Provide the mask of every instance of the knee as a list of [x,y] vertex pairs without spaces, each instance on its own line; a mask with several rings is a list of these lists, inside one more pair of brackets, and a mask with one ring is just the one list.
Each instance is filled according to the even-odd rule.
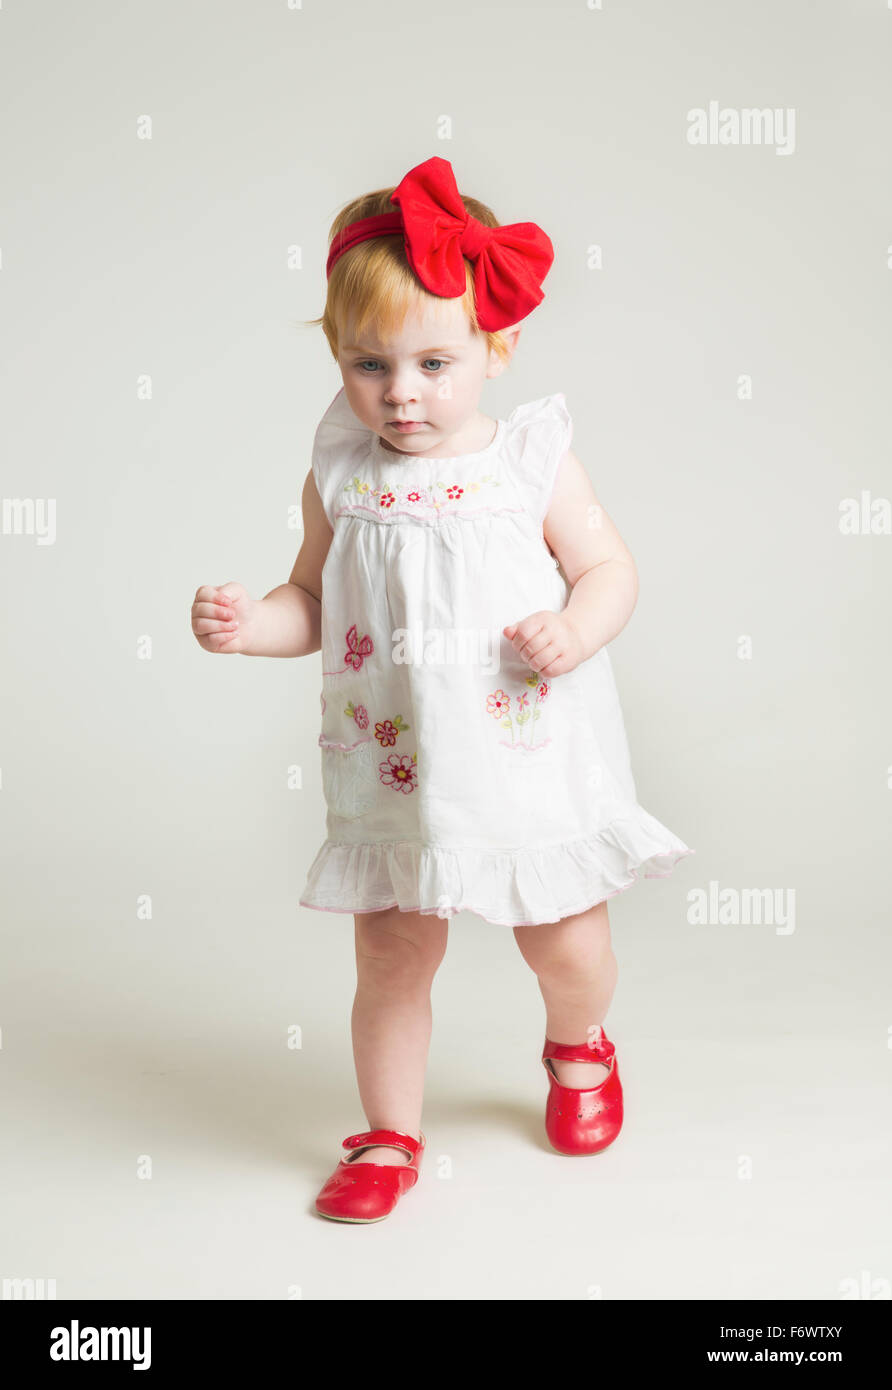
[[518,945],[526,962],[539,979],[563,985],[588,981],[616,968],[616,962],[608,929],[581,932],[553,930],[547,925],[544,930],[540,927],[537,934],[518,938]]
[[414,987],[429,987],[445,953],[446,942],[443,922],[425,923],[423,927],[411,927],[386,919],[385,914],[365,914],[370,920],[357,923],[356,944],[357,973],[363,983],[385,991],[403,992]]

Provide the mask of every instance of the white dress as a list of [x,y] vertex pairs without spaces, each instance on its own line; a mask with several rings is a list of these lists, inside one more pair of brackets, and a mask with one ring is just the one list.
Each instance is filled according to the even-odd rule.
[[563,393],[516,407],[484,450],[452,458],[413,458],[392,453],[354,414],[342,387],[318,424],[311,467],[334,536],[322,573],[321,761],[328,834],[310,867],[301,905],[350,914],[390,907],[448,917],[464,909],[502,926],[548,923],[584,910],[633,885],[639,875],[665,876],[692,850],[637,803],[625,728],[607,648],[552,680],[536,677],[500,630],[541,609],[563,610],[572,591],[543,537],[542,523],[573,429]]

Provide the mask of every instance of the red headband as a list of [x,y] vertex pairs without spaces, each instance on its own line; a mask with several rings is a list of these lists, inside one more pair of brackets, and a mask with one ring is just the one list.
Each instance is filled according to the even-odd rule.
[[434,156],[409,171],[389,198],[400,210],[354,221],[333,238],[326,266],[327,277],[340,256],[365,239],[391,234],[403,234],[408,265],[428,291],[446,299],[463,296],[466,286],[464,259],[471,261],[478,325],[487,332],[513,325],[527,315],[545,298],[540,286],[554,259],[554,247],[545,232],[534,223],[516,223],[491,229],[467,212],[461,199],[449,161]]

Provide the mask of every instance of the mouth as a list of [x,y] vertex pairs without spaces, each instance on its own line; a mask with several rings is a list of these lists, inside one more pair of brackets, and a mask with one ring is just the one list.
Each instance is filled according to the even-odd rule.
[[396,430],[401,433],[412,433],[424,427],[425,422],[414,420],[394,420],[387,422],[388,427]]

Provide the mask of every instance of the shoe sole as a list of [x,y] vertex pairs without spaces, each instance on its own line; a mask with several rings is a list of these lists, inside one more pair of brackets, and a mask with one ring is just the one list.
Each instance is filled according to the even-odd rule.
[[393,1213],[385,1213],[384,1216],[377,1218],[360,1218],[338,1217],[321,1211],[315,1207],[316,1214],[326,1219],[352,1224],[373,1224],[386,1218]]

